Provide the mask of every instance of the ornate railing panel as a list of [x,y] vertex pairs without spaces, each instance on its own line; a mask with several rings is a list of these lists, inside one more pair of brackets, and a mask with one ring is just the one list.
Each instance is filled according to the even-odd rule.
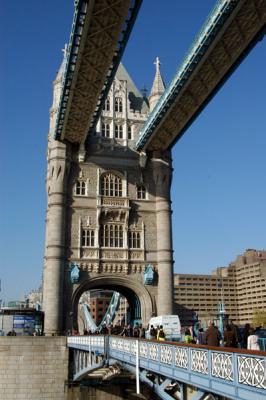
[[107,336],[96,335],[96,336],[68,337],[68,347],[90,351],[98,350],[108,358],[113,359],[132,369],[136,364],[136,358],[137,352],[139,357],[139,368],[150,373],[160,374],[166,378],[195,386],[201,390],[203,390],[230,398],[264,400],[266,395],[266,383],[265,379],[266,371],[266,352],[253,352],[245,350],[239,351],[222,348],[209,348],[205,346],[177,344],[168,342],[163,342],[144,340],[132,338],[125,338],[117,336]]

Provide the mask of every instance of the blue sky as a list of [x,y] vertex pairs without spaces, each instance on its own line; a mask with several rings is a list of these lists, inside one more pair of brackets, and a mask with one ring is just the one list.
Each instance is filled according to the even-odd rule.
[[[226,265],[247,248],[265,249],[266,196],[265,173],[266,124],[265,109],[266,78],[265,73],[266,55],[266,42],[264,38],[250,54],[173,149],[174,175],[172,192],[173,208],[173,229],[175,270],[180,273],[208,273],[216,267]],[[0,277],[2,281],[2,298],[6,300],[22,298],[24,294],[39,286],[43,266],[46,196],[45,192],[46,148],[50,107],[52,99],[52,83],[62,58],[61,50],[69,38],[73,12],[73,0],[28,0],[24,2],[3,2],[0,11],[0,23],[1,73],[0,77],[1,139],[0,161],[1,165],[0,230]],[[210,0],[164,1],[144,0],[140,13],[124,55],[123,62],[138,87],[145,85],[150,90],[155,70],[153,63],[158,55],[162,64],[161,68],[166,84],[170,81],[195,36],[215,2]]]

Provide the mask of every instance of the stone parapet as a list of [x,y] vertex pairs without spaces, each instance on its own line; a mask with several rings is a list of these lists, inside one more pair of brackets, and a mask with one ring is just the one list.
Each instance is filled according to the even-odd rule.
[[66,347],[66,337],[35,337],[31,336],[25,337],[16,337],[0,337],[0,398],[7,400],[40,400],[44,399],[51,400],[55,399],[60,400],[65,400],[66,396],[65,383],[68,378],[68,350]]

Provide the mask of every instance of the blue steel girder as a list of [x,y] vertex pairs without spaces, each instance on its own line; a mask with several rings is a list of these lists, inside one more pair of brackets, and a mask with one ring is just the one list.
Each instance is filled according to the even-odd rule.
[[139,349],[138,364],[140,371],[145,371],[158,377],[163,378],[157,381],[158,386],[166,379],[179,383],[193,386],[205,393],[240,400],[245,400],[253,398],[257,400],[264,400],[266,393],[266,352],[260,351],[250,351],[242,349],[235,349],[194,345],[189,345],[178,343],[151,341],[143,339],[125,338],[118,336],[110,336],[94,335],[96,336],[67,337],[68,347],[90,352],[97,350],[108,360],[115,360],[128,369],[136,368],[137,345]]
[[166,150],[173,146],[220,88],[257,42],[265,35],[266,25],[266,0],[219,0],[192,45],[188,53],[181,64],[169,86],[160,99],[141,130],[135,148],[140,151]]
[[93,130],[120,61],[128,39],[138,13],[142,0],[76,0],[75,9],[71,32],[64,69],[59,107],[57,111],[55,130],[52,135],[58,140],[66,140],[76,143],[83,143],[86,139],[89,129]]

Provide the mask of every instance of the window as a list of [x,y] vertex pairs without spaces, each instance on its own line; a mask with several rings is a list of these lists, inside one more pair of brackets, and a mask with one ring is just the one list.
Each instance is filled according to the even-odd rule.
[[122,112],[123,110],[122,102],[122,98],[120,97],[116,97],[115,100],[115,111],[118,112]]
[[141,248],[140,232],[130,231],[129,232],[129,247],[132,248]]
[[83,181],[80,180],[76,182],[75,194],[81,196],[85,196],[86,194],[86,183],[87,182]]
[[111,98],[107,97],[104,104],[103,109],[103,110],[108,111],[110,111],[110,99]]
[[102,123],[102,128],[101,132],[103,137],[109,138],[110,136],[110,125],[107,123]]
[[82,247],[93,247],[94,245],[94,240],[95,238],[94,231],[90,229],[83,229],[82,232]]
[[146,199],[146,188],[142,185],[138,186],[137,187],[137,199]]
[[129,140],[133,139],[132,138],[132,126],[129,125],[127,129],[128,139]]
[[100,243],[102,247],[109,247],[122,248],[123,246],[123,226],[121,225],[105,224],[107,225],[102,225],[100,231]]
[[101,182],[101,193],[103,196],[116,197],[122,197],[122,180],[118,176],[111,174],[106,174],[102,177]]
[[119,125],[115,124],[115,138],[122,139],[123,137],[123,129],[122,125]]

